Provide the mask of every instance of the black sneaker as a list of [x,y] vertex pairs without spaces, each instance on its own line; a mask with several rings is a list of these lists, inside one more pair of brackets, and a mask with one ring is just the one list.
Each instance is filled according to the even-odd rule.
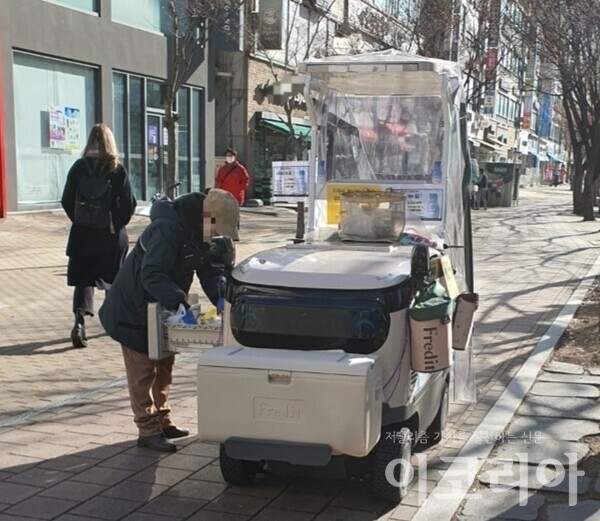
[[71,338],[73,346],[79,348],[84,348],[88,346],[87,339],[85,331],[85,328],[83,324],[76,324],[71,332]]
[[138,447],[147,448],[157,451],[162,452],[177,452],[177,446],[171,442],[163,435],[156,435],[152,436],[145,437],[139,436],[137,443]]

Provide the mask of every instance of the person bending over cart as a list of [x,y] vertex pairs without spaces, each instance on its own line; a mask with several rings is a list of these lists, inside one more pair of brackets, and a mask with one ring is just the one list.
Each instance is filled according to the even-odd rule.
[[[107,294],[99,313],[100,320],[108,335],[121,344],[127,377],[130,400],[135,422],[139,431],[138,446],[164,452],[175,452],[178,448],[169,440],[189,435],[189,430],[175,425],[168,402],[175,355],[159,360],[152,360],[148,356],[147,302],[158,302],[167,310],[175,312],[181,305],[188,309],[187,297],[195,272],[199,278],[203,290],[211,302],[218,307],[224,296],[225,280],[224,276],[227,263],[233,264],[235,250],[231,239],[237,238],[237,223],[239,219],[239,207],[231,195],[221,190],[214,190],[207,196],[201,193],[186,194],[172,201],[165,197],[157,200],[151,207],[150,216],[151,222],[141,234]],[[228,248],[215,248],[226,243]],[[216,235],[228,236],[212,239]]]

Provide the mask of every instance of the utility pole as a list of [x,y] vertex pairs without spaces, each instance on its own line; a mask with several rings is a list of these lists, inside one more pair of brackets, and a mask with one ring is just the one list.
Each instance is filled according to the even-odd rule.
[[457,62],[459,58],[460,36],[462,4],[461,0],[453,0],[452,16],[451,42],[450,49],[449,60]]
[[[6,165],[5,154],[6,150],[5,146],[4,123],[3,111],[4,103],[2,86],[2,82],[0,80],[0,218],[5,218],[7,214],[7,199],[8,201],[6,190]],[[3,65],[1,59],[0,60],[0,73],[2,70]],[[0,58],[1,58],[1,49],[0,50]]]

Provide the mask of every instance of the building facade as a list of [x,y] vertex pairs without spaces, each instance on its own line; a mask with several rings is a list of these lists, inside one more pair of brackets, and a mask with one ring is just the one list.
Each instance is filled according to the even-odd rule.
[[[481,165],[489,165],[490,172],[497,169],[506,173],[498,184],[511,180],[514,195],[514,188],[549,182],[552,178],[552,172],[562,164],[567,164],[567,154],[560,130],[561,125],[559,113],[552,108],[560,101],[555,81],[548,78],[557,78],[540,60],[540,50],[528,42],[535,41],[523,33],[524,26],[519,6],[513,0],[491,0],[488,4],[479,4],[464,0],[464,11],[472,14],[462,20],[471,19],[471,25],[467,29],[464,44],[482,54],[481,67],[474,75],[470,87],[480,94],[472,96],[469,113],[472,150]],[[510,198],[505,194],[500,198],[510,205]],[[483,5],[486,12],[477,11]]]
[[400,23],[393,23],[405,8],[406,0],[253,0],[244,6],[235,20],[239,29],[227,39],[221,38],[216,51],[216,154],[221,156],[230,145],[238,150],[240,159],[248,168],[253,180],[249,194],[268,202],[272,176],[272,162],[306,160],[311,146],[310,124],[306,112],[302,110],[301,96],[297,97],[298,103],[286,110],[281,100],[292,92],[292,97],[301,91],[301,85],[295,85],[293,76],[299,64],[308,58],[367,52],[399,46],[400,36]]
[[[165,192],[167,135],[164,123],[162,96],[168,61],[165,13],[162,0],[23,0],[0,3],[0,62],[2,83],[0,91],[1,121],[0,166],[3,212],[58,208],[68,170],[82,152],[90,129],[96,122],[104,122],[113,128],[122,159],[129,172],[135,195],[140,201],[149,200],[156,192]],[[207,47],[206,58],[178,93],[175,109],[178,116],[178,171],[181,193],[211,186],[214,174],[214,111],[212,67],[209,61],[210,51]]]
[[[517,3],[512,0],[491,0],[484,2],[469,0],[453,0],[452,9],[441,12],[436,2],[415,2],[405,0],[252,0],[240,11],[236,36],[217,48],[217,66],[216,153],[222,155],[228,146],[235,146],[249,169],[261,198],[263,180],[266,185],[272,177],[272,162],[305,159],[311,139],[306,116],[300,109],[301,103],[292,112],[281,105],[282,88],[293,89],[293,75],[299,63],[311,57],[365,53],[390,47],[411,52],[430,50],[432,56],[459,62],[463,67],[468,102],[469,136],[473,153],[480,164],[499,174],[495,185],[498,204],[508,204],[517,194],[515,187],[546,182],[549,173],[566,161],[566,153],[560,137],[560,117],[553,108],[558,98],[548,94],[557,91],[547,84],[540,90],[540,75],[548,76],[539,60],[539,50],[529,47],[522,33],[522,19]],[[446,17],[432,26],[440,29],[440,33],[414,26],[436,16]],[[297,146],[297,136],[304,136],[302,147]]]

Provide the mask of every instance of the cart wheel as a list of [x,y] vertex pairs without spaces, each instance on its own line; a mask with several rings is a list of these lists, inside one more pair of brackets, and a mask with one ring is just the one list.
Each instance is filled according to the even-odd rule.
[[423,445],[428,448],[442,441],[443,436],[446,425],[449,405],[449,390],[447,382],[442,395],[440,406],[434,419],[430,425],[425,431],[426,438],[424,441]]
[[259,470],[259,465],[257,462],[245,460],[236,459],[229,457],[226,453],[225,447],[222,443],[220,446],[219,456],[220,470],[225,481],[233,485],[239,485],[246,486],[252,484]]
[[[401,428],[397,431],[393,430],[393,426],[386,426],[382,431],[381,438],[373,450],[372,491],[374,495],[384,500],[397,503],[406,495],[408,487],[413,476],[412,470],[409,466],[412,452],[412,438],[411,431],[406,427]],[[386,477],[386,471],[388,464],[393,461],[393,483],[390,483]]]

